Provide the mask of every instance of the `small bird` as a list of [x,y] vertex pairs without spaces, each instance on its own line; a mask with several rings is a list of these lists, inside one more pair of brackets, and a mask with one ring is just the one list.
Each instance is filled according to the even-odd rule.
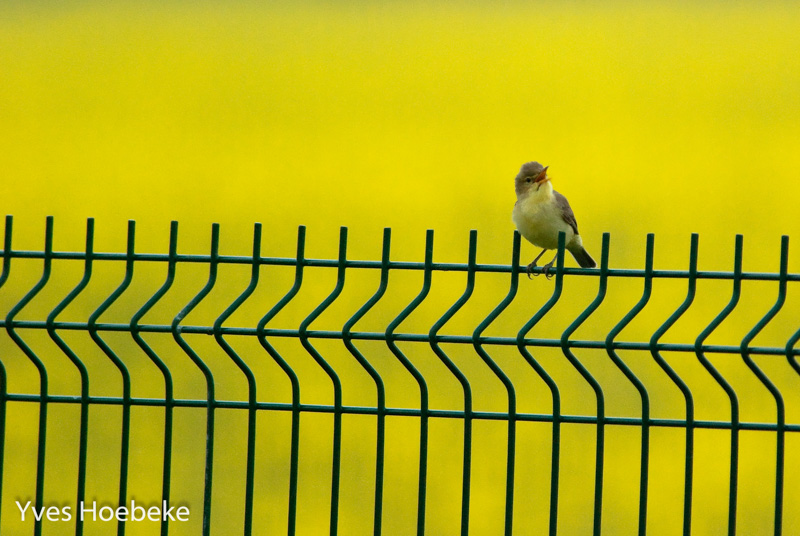
[[[521,235],[536,246],[544,249],[527,267],[526,272],[529,278],[539,259],[548,249],[557,249],[559,232],[565,232],[566,247],[582,268],[594,268],[596,263],[583,246],[574,214],[566,198],[554,190],[547,174],[548,167],[535,162],[524,163],[515,179],[515,188],[517,199],[512,214],[512,219]],[[551,276],[549,272],[557,258],[554,258],[551,262],[543,266],[543,272],[548,280]]]

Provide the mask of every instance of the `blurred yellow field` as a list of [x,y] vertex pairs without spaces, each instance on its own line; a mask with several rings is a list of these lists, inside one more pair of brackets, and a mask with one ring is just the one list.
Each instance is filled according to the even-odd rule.
[[[797,236],[800,184],[800,7],[790,3],[506,3],[294,2],[290,3],[76,2],[69,5],[10,1],[0,4],[0,208],[14,217],[14,250],[42,250],[46,215],[55,216],[54,250],[83,251],[87,217],[96,218],[96,252],[125,252],[127,220],[136,220],[136,252],[167,253],[170,220],[179,221],[179,253],[208,254],[211,223],[220,223],[222,254],[250,255],[254,222],[263,223],[262,256],[294,257],[298,225],[307,225],[307,258],[335,259],[340,225],[349,227],[348,259],[380,260],[383,228],[392,228],[391,260],[422,262],[426,229],[435,230],[435,262],[466,262],[469,230],[478,230],[478,263],[506,264],[511,260],[513,180],[521,164],[532,159],[549,165],[554,187],[570,199],[587,249],[599,260],[602,233],[611,233],[610,264],[616,268],[643,268],[646,233],[655,233],[655,267],[687,270],[691,233],[698,233],[700,269],[732,271],[735,234],[744,234],[744,271],[778,272],[781,235]],[[22,522],[15,501],[34,497],[38,404],[10,401],[6,426],[0,533],[31,534],[33,522]],[[340,535],[372,533],[376,424],[369,416],[345,415]],[[254,534],[286,534],[289,413],[260,412]],[[302,415],[297,534],[328,532],[332,420],[328,414]],[[384,535],[413,534],[416,526],[418,419],[388,418]],[[470,535],[502,535],[506,429],[503,421],[475,423]],[[245,412],[221,409],[218,418],[212,534],[239,534],[243,531]],[[546,534],[549,490],[550,424],[520,423],[516,486],[514,534]],[[558,534],[591,534],[594,475],[594,426],[564,424]],[[441,418],[431,425],[428,534],[459,533],[462,421]],[[773,534],[775,435],[745,430],[741,438],[738,535]],[[637,533],[639,428],[619,425],[607,431],[603,534]],[[697,431],[692,534],[727,534],[729,431]],[[684,439],[682,428],[653,428],[648,535],[682,533]],[[197,511],[188,524],[170,524],[170,534],[200,534],[206,413],[201,407],[176,409],[172,497]],[[75,501],[78,405],[50,404],[45,503]],[[164,419],[160,408],[133,408],[130,495],[147,502],[160,501]],[[120,407],[96,405],[90,415],[87,498],[117,502],[119,445]],[[776,301],[778,284],[754,281],[744,286],[740,304],[709,341],[735,346]],[[740,394],[743,421],[775,422],[775,401],[735,355],[713,358]],[[730,299],[730,282],[701,281],[695,303],[663,339],[690,344]],[[578,354],[606,388],[607,415],[639,416],[640,396],[599,349]],[[694,359],[665,353],[693,389],[698,419],[730,420],[729,400]],[[620,338],[645,342],[686,296],[686,280],[659,280],[649,304]],[[475,294],[442,333],[468,335],[507,293],[508,274],[479,274]],[[601,340],[642,295],[641,279],[610,282],[608,299],[575,338]],[[538,354],[563,389],[564,414],[594,415],[595,395],[555,347]],[[575,277],[534,336],[557,339],[598,292],[595,278]],[[552,292],[552,280],[521,278],[518,300],[489,327],[488,335],[512,337]],[[293,268],[269,267],[259,288],[225,325],[252,326],[292,286]],[[435,273],[431,296],[401,331],[424,334],[465,289],[464,273]],[[450,345],[446,348],[474,382],[476,411],[506,411],[505,391],[469,348]],[[314,343],[342,371],[346,405],[374,406],[374,386],[338,340],[321,340]],[[425,364],[434,409],[463,409],[462,390],[425,344],[407,343],[401,348]],[[683,419],[682,395],[649,357],[630,352],[631,365],[653,389],[653,417]],[[342,296],[322,316],[314,329],[337,329],[376,291],[377,271],[353,270]],[[43,330],[20,330],[49,367],[52,393],[78,395],[81,378]],[[85,332],[62,336],[88,362],[92,396],[120,396],[120,376]],[[249,266],[221,266],[220,283],[186,323],[208,326],[249,283]],[[335,270],[311,267],[299,297],[274,320],[276,327],[294,329],[335,285]],[[497,359],[519,383],[520,411],[550,413],[550,394],[511,347],[497,349]],[[127,333],[110,333],[108,343],[130,359],[133,396],[163,398],[163,380]],[[213,366],[220,400],[247,400],[247,383],[210,336],[186,335]],[[419,407],[419,392],[382,342],[364,341],[358,348],[384,363],[389,407]],[[387,295],[358,327],[381,331],[420,290],[421,274],[392,274]],[[206,385],[168,333],[146,338],[175,371],[176,398],[204,398]],[[41,321],[81,278],[83,263],[55,260],[52,281],[18,316]],[[180,266],[175,287],[145,320],[165,324],[205,285],[208,266]],[[164,265],[145,266],[103,321],[126,323],[164,281]],[[331,404],[331,384],[295,339],[274,342],[280,351],[296,357],[306,404]],[[800,437],[787,432],[783,534],[800,532]],[[4,330],[0,345],[10,393],[38,393],[37,371]],[[125,266],[100,267],[85,292],[62,317],[85,320],[120,283]],[[784,393],[787,423],[800,424],[800,380],[782,357],[757,359]],[[799,327],[800,304],[795,283],[782,310],[752,344],[781,348]],[[41,277],[41,260],[15,259],[8,282],[0,288],[2,318]],[[264,401],[290,401],[290,386],[277,367],[257,358],[254,365]],[[265,355],[256,340],[234,338],[237,350],[248,356]],[[44,534],[74,534],[74,522],[44,522]],[[129,524],[126,535],[158,534],[158,526]],[[116,534],[115,524],[87,524],[86,534]],[[800,273],[798,245],[791,242],[788,271]],[[523,264],[539,251],[523,242]]]

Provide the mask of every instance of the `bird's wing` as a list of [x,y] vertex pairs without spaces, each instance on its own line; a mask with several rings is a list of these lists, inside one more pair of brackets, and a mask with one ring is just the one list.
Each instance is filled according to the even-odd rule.
[[566,198],[561,194],[554,190],[554,196],[562,218],[573,230],[575,234],[579,234],[578,231],[577,222],[573,212]]

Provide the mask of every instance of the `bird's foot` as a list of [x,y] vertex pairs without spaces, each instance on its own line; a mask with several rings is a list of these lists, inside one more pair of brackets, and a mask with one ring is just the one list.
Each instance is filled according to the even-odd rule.
[[551,274],[550,271],[552,269],[556,259],[552,259],[554,260],[547,264],[542,267],[542,272],[548,280],[552,278],[554,274]]
[[540,273],[533,273],[533,269],[537,267],[536,261],[533,261],[527,266],[526,273],[529,279],[531,279],[531,275],[536,276],[540,275],[538,274]]

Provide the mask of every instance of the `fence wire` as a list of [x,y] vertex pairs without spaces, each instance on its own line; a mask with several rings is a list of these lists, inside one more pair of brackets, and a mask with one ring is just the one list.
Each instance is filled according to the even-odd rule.
[[[609,266],[610,235],[604,233],[598,269],[565,268],[564,238],[561,234],[550,296],[515,333],[495,337],[483,333],[517,299],[526,268],[520,264],[520,236],[515,232],[510,265],[477,263],[477,231],[470,234],[467,263],[442,263],[433,261],[433,231],[427,232],[423,262],[391,261],[390,229],[384,230],[381,260],[348,260],[346,227],[341,229],[337,259],[306,258],[304,226],[299,228],[294,258],[262,256],[261,224],[255,224],[251,256],[220,255],[219,225],[212,226],[210,254],[178,254],[178,222],[171,224],[168,253],[140,253],[135,250],[135,223],[129,222],[125,253],[95,252],[93,219],[88,220],[84,252],[53,251],[53,218],[47,218],[44,247],[40,252],[12,249],[12,217],[6,219],[0,292],[22,259],[41,261],[41,278],[17,301],[6,306],[7,312],[0,322],[12,343],[37,370],[38,392],[9,392],[10,346],[3,346],[0,362],[0,486],[7,483],[5,454],[16,446],[7,425],[9,402],[37,405],[33,504],[46,504],[47,442],[53,422],[47,411],[55,405],[78,406],[77,480],[72,497],[78,505],[87,498],[91,408],[106,406],[121,408],[118,466],[108,473],[118,473],[118,503],[128,503],[133,407],[153,407],[163,411],[161,498],[168,503],[174,499],[175,413],[180,407],[205,410],[202,534],[211,534],[214,478],[221,471],[215,464],[215,448],[220,440],[216,417],[222,409],[246,413],[243,533],[260,533],[254,511],[260,411],[290,414],[285,532],[292,535],[299,531],[298,491],[301,460],[301,414],[319,414],[332,416],[328,532],[336,535],[342,528],[340,513],[343,415],[363,415],[375,418],[375,447],[372,472],[372,534],[387,533],[384,524],[387,417],[412,418],[418,427],[415,520],[416,535],[429,531],[429,424],[435,419],[446,419],[460,422],[460,462],[459,533],[467,535],[474,520],[473,429],[475,421],[504,422],[503,534],[513,534],[524,506],[514,501],[521,477],[516,465],[522,455],[531,456],[516,434],[523,422],[545,423],[551,428],[546,528],[549,535],[559,532],[559,506],[563,501],[562,429],[570,423],[594,428],[593,473],[582,476],[592,487],[591,532],[604,533],[603,506],[607,452],[605,438],[609,425],[639,430],[638,497],[629,497],[637,506],[637,534],[647,533],[652,471],[651,432],[657,428],[683,430],[681,533],[692,533],[696,465],[694,457],[696,430],[722,430],[728,432],[727,534],[737,534],[741,431],[758,431],[774,437],[772,534],[783,534],[784,511],[800,505],[785,501],[786,435],[800,433],[800,423],[787,423],[784,394],[753,357],[782,358],[800,379],[800,322],[783,346],[753,346],[754,338],[774,319],[786,302],[788,286],[800,283],[800,274],[788,273],[788,236],[781,238],[779,273],[744,272],[742,268],[743,237],[736,236],[732,272],[698,270],[698,235],[691,236],[688,270],[659,270],[654,267],[654,235],[647,235],[644,269],[616,269]],[[750,329],[738,345],[708,344],[707,340],[738,306],[744,281],[777,283],[774,304]],[[694,303],[700,280],[730,281],[730,300],[692,342],[668,343],[661,340]],[[728,398],[729,420],[697,419],[693,389],[664,356],[665,351],[693,356]],[[734,383],[714,365],[708,354],[738,356],[774,402],[774,420],[748,421],[740,419],[740,400]],[[650,301],[656,279],[682,280],[688,285],[684,300],[646,341],[619,340],[619,336]],[[600,341],[572,337],[606,300],[610,280],[627,278],[642,281],[641,297]],[[442,328],[466,305],[476,287],[477,273],[508,274],[508,292],[469,334],[441,334]],[[637,416],[606,415],[607,389],[576,354],[588,349],[602,351],[639,395],[640,410]],[[435,272],[459,272],[467,275],[463,294],[423,333],[402,332],[401,325],[429,297]],[[684,409],[682,418],[655,417],[651,407],[652,390],[621,354],[625,351],[647,352],[681,394]],[[579,277],[597,280],[596,296],[556,339],[530,336],[560,300],[568,280]],[[593,392],[595,414],[565,414],[559,383],[536,354],[546,348],[558,349]],[[336,330],[311,329],[314,323],[341,296],[348,273],[358,268],[379,273],[378,289]],[[417,361],[401,348],[402,343],[425,343],[458,383],[463,409],[431,408],[429,380]],[[422,288],[381,331],[358,331],[355,326],[385,297],[391,274],[398,272],[422,273]],[[505,390],[504,412],[474,409],[473,384],[445,346],[470,347]],[[261,271],[266,265],[294,268],[294,283],[279,301],[262,307],[261,319],[252,328],[228,325],[230,319],[265,281]],[[336,270],[335,288],[292,330],[269,325],[300,293],[310,267]],[[373,383],[375,405],[344,404],[342,375],[319,348],[322,340],[340,341]],[[518,409],[519,387],[493,354],[500,347],[513,348],[549,391],[550,412],[529,412]],[[220,281],[219,268],[228,264],[250,267],[249,284],[210,324],[188,324],[183,321],[205,300]],[[381,341],[415,382],[419,398],[418,407],[399,407],[387,405],[387,385],[374,356],[359,344],[365,341]],[[208,267],[207,283],[167,324],[141,322],[173,287],[179,267],[191,264]],[[136,268],[145,263],[166,264],[166,278],[125,323],[102,321],[108,310],[129,290]],[[83,277],[43,319],[21,319],[21,313],[49,283],[55,260],[83,262]],[[121,395],[90,395],[91,368],[63,336],[70,332],[86,332],[120,376]],[[295,339],[326,376],[334,392],[331,405],[301,402],[301,379],[293,363],[295,356],[280,352],[276,340]],[[252,364],[265,356],[244,355],[230,343],[230,336],[251,337],[280,368],[291,386],[291,401],[264,401],[257,394],[271,387],[259,384]],[[58,318],[87,289],[99,264],[124,264],[123,280],[84,321],[63,321]],[[80,394],[52,394],[50,388],[51,372],[25,335],[45,331],[80,375]],[[244,377],[247,395],[238,400],[218,397],[215,375],[204,354],[188,339],[197,335],[210,335]],[[162,375],[163,397],[133,396],[130,355],[114,349],[107,339],[114,333],[128,334]],[[204,377],[206,397],[176,397],[175,368],[148,341],[151,334],[168,334]],[[169,534],[171,525],[167,519],[160,523],[160,534]],[[42,534],[44,519],[33,523],[33,534]],[[84,533],[84,521],[75,519],[75,535]],[[116,533],[124,534],[126,523],[119,521]],[[4,518],[14,511],[4,505]]]

